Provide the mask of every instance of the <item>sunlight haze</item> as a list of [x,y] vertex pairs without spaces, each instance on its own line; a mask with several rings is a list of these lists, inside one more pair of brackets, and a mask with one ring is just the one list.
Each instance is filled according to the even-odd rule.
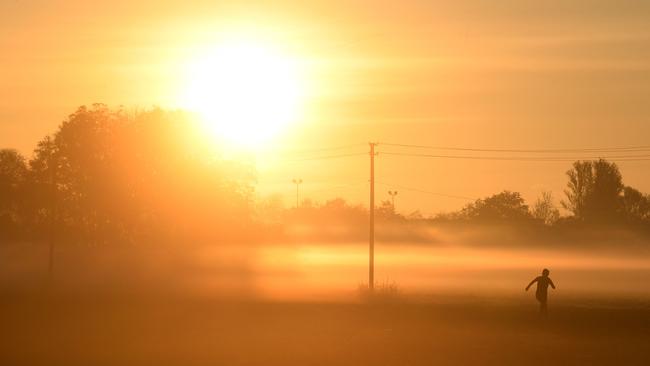
[[[647,64],[650,53],[650,5],[642,1],[592,2],[585,8],[577,0],[545,5],[534,1],[406,2],[398,8],[370,1],[261,2],[165,2],[2,1],[0,7],[0,145],[17,148],[28,156],[37,142],[80,105],[101,102],[112,106],[182,108],[198,111],[216,139],[256,151],[259,197],[281,194],[287,206],[293,201],[291,178],[302,177],[304,197],[319,201],[338,196],[367,205],[367,156],[308,162],[295,161],[307,155],[284,153],[351,145],[358,146],[321,155],[366,153],[368,141],[475,148],[589,148],[644,145],[650,132],[650,70]],[[474,198],[505,189],[520,191],[531,201],[543,190],[552,190],[560,200],[568,163],[491,161],[478,166],[474,161],[378,156],[378,180],[390,185],[378,188],[378,200],[389,199],[386,190],[409,186],[396,197],[398,210],[406,214],[418,209],[428,213],[458,209],[467,202],[461,199],[418,193],[414,190]],[[631,185],[649,190],[648,162],[621,162],[621,168]]]

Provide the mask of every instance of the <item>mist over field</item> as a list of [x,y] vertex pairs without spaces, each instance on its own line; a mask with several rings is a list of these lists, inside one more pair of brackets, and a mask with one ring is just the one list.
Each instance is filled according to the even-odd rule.
[[[74,293],[96,292],[141,294],[157,293],[220,298],[239,298],[251,300],[299,300],[357,302],[362,300],[359,287],[367,282],[368,243],[361,241],[328,241],[307,235],[304,226],[299,235],[269,242],[228,243],[192,242],[140,245],[61,246],[55,249],[53,276],[48,278],[48,252],[46,243],[12,243],[1,246],[0,287],[9,292],[38,292],[49,286]],[[453,296],[468,296],[495,301],[533,301],[523,289],[527,282],[544,268],[549,268],[559,288],[551,294],[553,302],[587,300],[650,300],[650,283],[644,280],[650,275],[650,244],[647,238],[622,230],[582,230],[580,236],[550,234],[504,226],[430,225],[405,226],[403,231],[418,230],[421,236],[419,241],[398,240],[378,241],[376,245],[376,276],[379,286],[395,286],[402,301],[423,298],[443,300]],[[378,229],[378,238],[382,237],[382,229]],[[389,233],[399,226],[394,224]]]
[[[367,362],[400,365],[407,359],[414,364],[518,364],[545,365],[552,361],[564,364],[644,364],[648,359],[645,351],[650,327],[650,254],[647,239],[620,230],[592,232],[589,242],[572,242],[568,236],[549,241],[508,227],[426,227],[429,240],[376,242],[376,295],[370,298],[367,289],[368,243],[356,241],[318,241],[311,235],[262,243],[170,243],[155,245],[66,246],[55,249],[53,274],[47,274],[48,251],[45,243],[13,243],[0,246],[0,318],[4,325],[0,335],[1,360],[17,365],[47,365],[54,361],[70,365],[101,364],[139,364],[153,361],[163,364],[207,365],[216,363],[350,365]],[[523,287],[545,267],[549,268],[557,289],[550,292],[550,317],[545,321],[538,316],[533,291],[525,292]]]

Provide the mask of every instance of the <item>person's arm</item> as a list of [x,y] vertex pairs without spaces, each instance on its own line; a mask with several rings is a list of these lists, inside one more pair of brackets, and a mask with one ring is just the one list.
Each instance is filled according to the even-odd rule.
[[554,289],[556,289],[556,288],[552,280],[549,278],[549,282],[551,287]]
[[527,292],[529,289],[534,283],[538,281],[538,278],[536,278],[532,280],[525,289]]

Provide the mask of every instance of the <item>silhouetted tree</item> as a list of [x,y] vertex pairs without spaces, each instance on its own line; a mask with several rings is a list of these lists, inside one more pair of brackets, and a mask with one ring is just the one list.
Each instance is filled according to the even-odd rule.
[[468,218],[464,215],[463,211],[456,211],[452,212],[445,212],[437,213],[432,219],[433,221],[440,222],[453,222],[458,221],[465,220]]
[[222,235],[230,233],[236,236],[237,228],[247,224],[250,214],[250,204],[252,172],[248,167],[220,159],[215,150],[208,147],[196,125],[185,114],[156,109],[129,114],[120,109],[112,110],[100,103],[89,108],[81,107],[64,121],[53,136],[43,139],[39,144],[30,163],[32,188],[38,197],[34,209],[36,221],[45,222],[55,218],[58,227],[85,241],[108,241],[114,239],[133,239],[139,234],[156,232],[165,238],[170,233],[181,235]]
[[375,214],[378,216],[376,217],[390,220],[402,218],[402,216],[396,213],[395,208],[390,200],[385,200],[380,202],[379,206],[375,208]]
[[521,221],[531,219],[532,217],[524,200],[518,192],[504,191],[500,193],[483,199],[479,199],[463,208],[461,212],[461,217],[471,220],[484,221]]
[[57,152],[57,148],[51,136],[47,136],[38,143],[32,158],[29,162],[29,166],[28,195],[23,198],[27,207],[30,231],[35,234],[42,234],[46,229],[50,229],[54,222],[55,207],[59,205],[55,200],[57,188],[57,182],[61,182],[56,178]]
[[359,205],[352,205],[342,198],[335,198],[328,200],[322,204],[314,204],[313,202],[308,205],[303,205],[297,209],[290,209],[287,213],[287,220],[299,222],[306,224],[324,225],[331,224],[339,225],[343,224],[348,225],[358,225],[362,223],[366,223],[368,218],[368,211]]
[[409,220],[416,220],[414,221],[422,220],[424,219],[424,215],[418,210],[415,210],[407,215],[406,218]]
[[23,221],[25,212],[22,200],[25,195],[25,191],[28,171],[25,158],[15,150],[9,149],[0,149],[0,231],[6,236],[12,236],[16,234],[18,229],[18,225]]
[[285,209],[284,203],[282,195],[278,194],[274,194],[267,197],[259,200],[256,212],[257,216],[257,220],[261,222],[268,223],[279,223],[282,219]]
[[624,188],[622,201],[623,209],[627,219],[631,221],[650,221],[650,197],[631,187],[627,186]]
[[622,176],[616,164],[601,159],[593,162],[594,178],[593,190],[591,199],[588,201],[589,205],[590,211],[595,217],[602,218],[610,218],[620,213],[621,203],[621,198],[624,187],[622,180]]
[[544,191],[535,203],[532,209],[532,216],[547,225],[551,225],[557,221],[560,217],[560,213],[558,209],[554,205],[552,192],[548,191]]
[[15,203],[20,189],[25,182],[27,175],[27,165],[24,157],[15,150],[11,149],[0,149],[0,210],[10,210]]
[[572,169],[567,172],[569,178],[568,187],[565,191],[567,201],[562,202],[563,206],[574,214],[575,218],[588,220],[603,219],[612,219],[621,213],[621,194],[623,190],[622,176],[616,164],[601,159],[596,161],[581,161],[575,162]]
[[301,201],[300,206],[301,208],[305,208],[307,209],[315,207],[315,204],[312,199],[308,198],[306,198]]
[[578,218],[582,218],[586,209],[588,200],[593,190],[594,180],[592,167],[592,163],[589,161],[577,161],[573,163],[573,168],[566,173],[569,179],[565,193],[567,200],[561,202],[563,207],[573,213],[574,216]]
[[337,198],[326,201],[319,209],[325,217],[334,218],[342,221],[346,221],[354,223],[359,222],[366,222],[368,213],[367,210],[358,205],[352,205],[342,198]]

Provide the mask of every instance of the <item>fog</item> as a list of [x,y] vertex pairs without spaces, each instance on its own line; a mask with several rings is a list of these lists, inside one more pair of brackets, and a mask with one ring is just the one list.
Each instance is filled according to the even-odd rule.
[[[540,273],[542,268],[547,267],[552,270],[551,275],[558,285],[557,296],[568,297],[586,295],[647,296],[650,292],[650,284],[644,280],[650,278],[650,259],[608,253],[562,252],[539,250],[514,250],[459,248],[431,248],[406,243],[399,245],[377,245],[375,266],[378,285],[396,286],[405,293],[418,294],[464,294],[490,297],[520,293],[528,282]],[[297,294],[304,295],[348,294],[362,283],[367,283],[367,245],[355,244],[335,247],[323,245],[291,246],[277,246],[260,249],[256,267],[258,272],[257,282],[264,291],[272,296]]]
[[[59,246],[55,248],[53,274],[48,275],[48,246],[44,243],[14,243],[1,246],[0,285],[5,291],[36,292],[49,288],[62,292],[92,293],[113,292],[133,294],[168,293],[214,297],[275,300],[356,301],[360,299],[360,289],[368,282],[368,243],[361,241],[316,241],[310,234],[309,241],[294,237],[282,242],[228,244],[211,242],[152,245]],[[619,232],[612,236],[624,240],[624,244],[612,242],[611,236],[600,235],[602,240],[568,245],[559,240],[542,241],[531,238],[526,243],[525,234],[504,229],[480,230],[438,228],[429,241],[377,241],[375,249],[375,278],[378,289],[390,289],[392,294],[404,299],[424,299],[442,301],[451,297],[467,297],[495,301],[533,301],[535,297],[524,292],[525,285],[545,268],[549,268],[557,289],[551,293],[551,301],[577,301],[581,299],[650,299],[650,246],[642,239],[631,241]],[[499,245],[495,245],[495,236],[501,238]]]
[[[427,240],[412,241],[378,240],[376,244],[376,295],[367,296],[368,245],[365,241],[317,240],[294,237],[281,241],[239,243],[203,242],[116,244],[95,246],[60,244],[56,247],[52,275],[48,275],[48,243],[13,243],[0,245],[0,315],[5,331],[0,337],[0,353],[5,364],[58,364],[77,365],[100,364],[138,365],[143,363],[197,365],[230,364],[270,365],[441,364],[530,365],[567,364],[647,364],[647,344],[650,321],[650,256],[644,239],[632,240],[623,232],[594,234],[601,239],[578,242],[545,239],[504,229],[434,227]],[[549,318],[540,319],[533,289],[525,293],[524,288],[546,266],[558,289],[549,291]]]

